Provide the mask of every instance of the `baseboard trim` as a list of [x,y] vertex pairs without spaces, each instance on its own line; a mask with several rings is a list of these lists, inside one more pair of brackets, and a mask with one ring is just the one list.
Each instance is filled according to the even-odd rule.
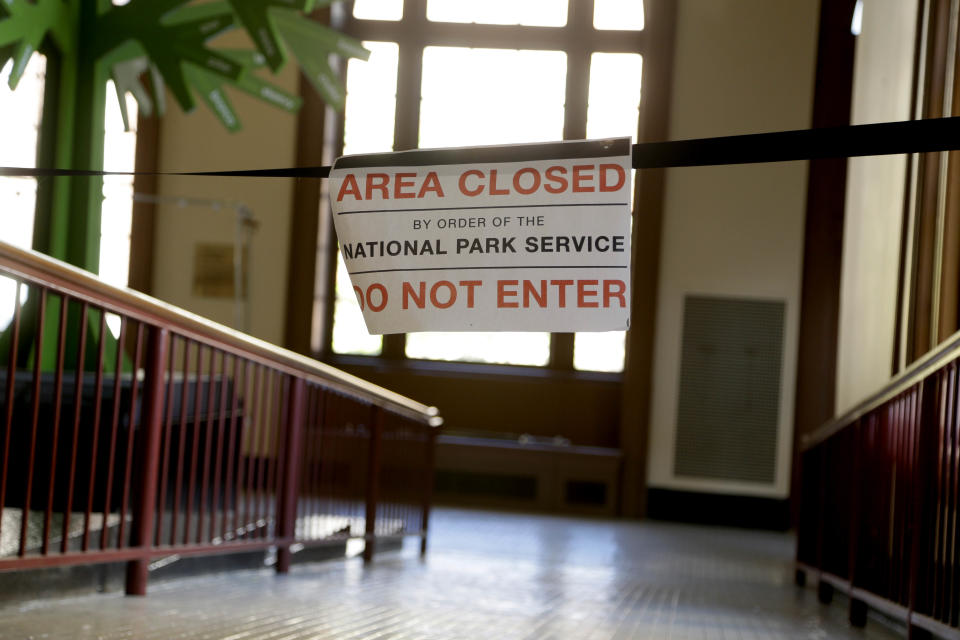
[[647,493],[647,516],[653,519],[702,524],[783,531],[790,528],[790,504],[788,499],[783,499],[683,491],[666,489],[650,488]]

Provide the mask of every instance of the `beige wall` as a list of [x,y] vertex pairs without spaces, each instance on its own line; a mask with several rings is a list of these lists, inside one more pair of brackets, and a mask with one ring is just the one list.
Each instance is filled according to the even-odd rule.
[[[790,163],[675,169],[667,175],[659,282],[648,480],[651,487],[785,497],[788,492],[807,172],[807,163]],[[786,324],[781,395],[776,486],[673,478],[672,472],[684,295],[702,294],[786,300]],[[816,0],[682,0],[678,8],[670,139],[678,139],[806,128],[810,127],[819,4]]]
[[[243,127],[239,133],[229,133],[198,98],[198,106],[192,113],[184,114],[170,95],[161,130],[159,171],[209,170],[288,167],[295,165],[296,117],[238,91],[227,89]],[[250,333],[277,345],[283,341],[292,182],[287,179],[211,178],[163,176],[158,184],[160,195],[198,197],[245,203],[252,211],[260,225],[253,235],[250,278]],[[194,251],[197,243],[234,243],[235,221],[232,211],[193,207],[182,208],[168,204],[157,207],[153,293],[156,297],[229,326],[235,326],[234,302],[230,299],[199,297],[192,292]],[[298,72],[294,61],[290,61],[273,81],[291,93],[297,94]],[[239,33],[231,33],[216,43],[228,47],[244,46]]]
[[[841,413],[881,387],[891,376],[894,342],[897,288],[906,170],[906,156],[879,156],[849,159],[848,169],[837,364],[836,411]],[[909,119],[917,7],[917,0],[865,0],[862,31],[857,40],[852,113],[852,123],[859,124]]]

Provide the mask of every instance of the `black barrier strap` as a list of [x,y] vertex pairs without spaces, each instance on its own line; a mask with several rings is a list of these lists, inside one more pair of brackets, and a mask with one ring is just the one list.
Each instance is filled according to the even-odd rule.
[[633,168],[658,168],[721,165],[788,161],[945,151],[960,149],[960,116],[931,119],[744,135],[633,145]]
[[[945,151],[960,149],[960,116],[953,117],[812,129],[637,144],[632,147],[632,166],[636,169],[706,166],[757,163]],[[31,177],[133,175],[205,176],[267,178],[325,178],[329,176],[330,166],[219,171],[137,172],[116,172],[69,169],[0,167],[0,176]]]

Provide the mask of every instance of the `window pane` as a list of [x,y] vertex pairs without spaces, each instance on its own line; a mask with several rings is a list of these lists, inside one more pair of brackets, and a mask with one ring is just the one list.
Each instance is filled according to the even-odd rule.
[[[38,138],[43,106],[46,58],[35,52],[30,58],[15,92],[9,89],[8,83],[13,64],[10,60],[0,70],[0,112],[5,116],[0,125],[0,166],[35,167]],[[30,248],[32,244],[37,185],[36,178],[20,177],[0,177],[0,240],[22,248]],[[16,284],[10,278],[0,277],[0,331],[12,322],[15,306]],[[21,302],[26,300],[26,287],[21,292]]]
[[581,370],[619,372],[623,370],[625,350],[625,331],[613,331],[609,332],[585,333],[575,333],[574,356],[574,369]]
[[347,70],[344,136],[344,154],[373,153],[393,150],[398,54],[398,45],[394,43],[364,41],[363,46],[372,52],[368,61],[352,58],[348,61]]
[[[591,63],[588,104],[587,138],[599,138],[629,136],[635,141],[638,127],[638,112],[641,94],[642,56],[635,54],[593,53]],[[579,370],[618,371],[623,370],[625,331],[600,333],[576,333],[574,347],[574,368]],[[635,171],[631,176],[631,184],[635,184]],[[631,202],[634,191],[631,187]]]
[[515,25],[534,26],[564,26],[567,21],[567,0],[427,0],[427,18],[432,21],[445,22]]
[[357,298],[341,255],[338,253],[336,277],[334,323],[333,327],[332,348],[335,353],[366,355],[377,355],[381,353],[382,347],[382,336],[372,336],[367,332]]
[[566,56],[563,52],[442,47],[428,47],[424,49],[419,143],[421,148],[551,141],[562,139],[563,129],[566,71]]
[[[497,144],[562,140],[563,129],[566,71],[566,56],[563,52],[427,47],[424,51],[420,124],[420,147],[428,147]],[[549,333],[496,332],[441,333],[426,332],[407,335],[406,351],[407,357],[416,358],[542,366],[548,363],[550,349]]]
[[[587,139],[629,136],[633,142],[637,142],[639,107],[641,98],[642,58],[639,54],[605,53],[593,53],[591,57],[587,121]],[[631,206],[633,201],[636,172],[631,173]]]
[[[347,65],[346,99],[344,114],[344,154],[371,153],[391,151],[393,146],[398,57],[398,45],[394,43],[365,41],[362,45],[372,52],[368,62],[350,58]],[[334,308],[332,351],[343,354],[378,355],[382,348],[382,336],[370,336],[367,330],[342,257],[338,254]]]
[[[126,287],[128,283],[130,237],[132,224],[133,190],[133,176],[105,176],[103,180],[103,200],[101,218],[99,275],[105,281],[115,286]],[[135,170],[137,109],[137,103],[129,93],[124,96],[131,130],[125,132],[113,82],[108,80],[105,116],[104,171],[126,172]]]
[[412,358],[521,365],[543,366],[548,363],[550,351],[550,333],[500,332],[424,332],[408,334],[406,345],[406,356]]
[[353,12],[353,17],[360,19],[381,20],[400,21],[403,13],[403,0],[355,0]]
[[641,96],[642,58],[639,54],[617,53],[593,53],[591,57],[590,79],[589,84],[587,134],[588,138],[597,138],[621,136],[630,136],[635,142],[638,128],[638,112]]
[[642,30],[644,26],[644,9],[642,0],[594,0],[594,28],[604,30]]
[[[8,61],[0,71],[0,112],[5,116],[0,125],[0,166],[35,167],[40,125],[43,105],[46,58],[34,52],[28,63],[15,92],[9,89],[8,83],[13,64],[12,60]],[[0,177],[0,240],[24,248],[30,248],[32,240],[37,178],[15,177]]]

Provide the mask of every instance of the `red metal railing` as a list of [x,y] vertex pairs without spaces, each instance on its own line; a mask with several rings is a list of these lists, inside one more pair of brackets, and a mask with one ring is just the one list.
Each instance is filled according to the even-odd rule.
[[42,256],[0,243],[0,282],[15,290],[13,298],[0,306],[0,571],[83,563],[128,561],[127,593],[144,594],[150,560],[170,555],[205,554],[278,547],[277,571],[289,569],[292,548],[364,539],[367,560],[379,538],[418,535],[425,550],[432,478],[435,433],[441,421],[433,409],[322,364],[230,330],[142,295],[108,286],[87,273]]
[[837,588],[850,596],[850,621],[862,626],[870,606],[907,623],[914,638],[934,634],[945,637],[960,637],[960,519],[960,337],[955,337],[893,380],[884,390],[805,439],[802,456],[801,510],[797,552],[798,581],[816,577],[821,601],[828,602]]

